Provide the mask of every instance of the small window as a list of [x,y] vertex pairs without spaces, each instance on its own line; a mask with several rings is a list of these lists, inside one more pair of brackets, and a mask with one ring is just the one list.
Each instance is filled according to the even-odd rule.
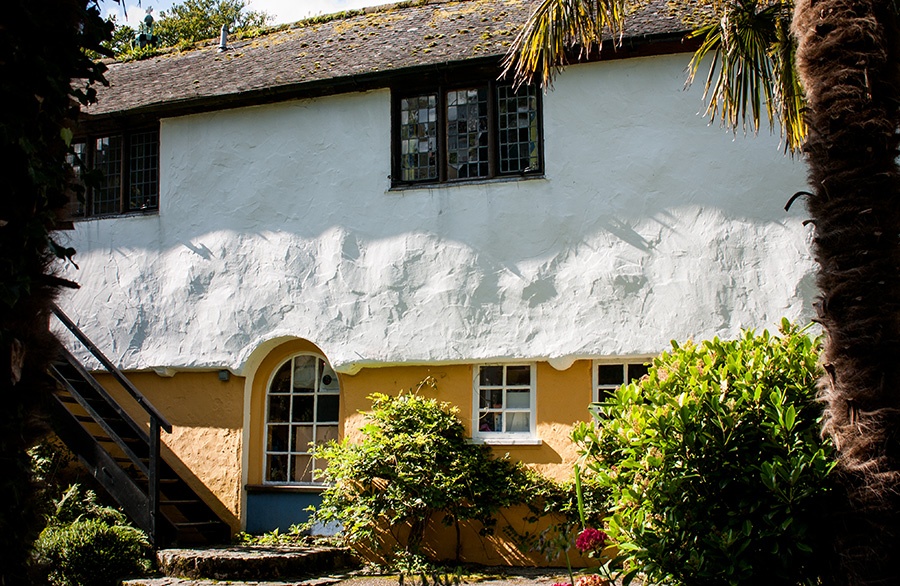
[[639,379],[648,373],[651,357],[643,361],[619,362],[594,362],[594,402],[602,402],[609,399],[614,391],[623,384]]
[[535,416],[535,365],[523,365],[485,365],[475,367],[474,377],[476,424],[475,436],[487,437],[506,435],[530,435],[534,434]]
[[[157,130],[102,136],[73,143],[68,161],[74,168],[83,193],[83,201],[74,196],[68,207],[73,217],[105,216],[126,213],[157,210],[159,203],[159,134]],[[94,180],[88,186],[84,180],[87,171],[95,174]]]
[[265,464],[265,479],[266,483],[299,484],[312,484],[318,482],[319,474],[327,465],[326,461],[313,455],[312,448],[338,438],[340,402],[340,389],[338,377],[324,359],[315,355],[302,354],[292,358],[279,367],[269,385],[267,397]]
[[441,88],[399,96],[395,104],[394,185],[429,183],[540,174],[542,160],[541,147],[540,94],[536,86],[530,85],[515,89],[509,84],[488,82],[463,87]]

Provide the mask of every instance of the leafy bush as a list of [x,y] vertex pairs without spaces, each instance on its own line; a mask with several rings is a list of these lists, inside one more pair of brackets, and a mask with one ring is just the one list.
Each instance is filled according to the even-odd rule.
[[120,511],[97,503],[96,496],[92,491],[82,492],[78,485],[72,485],[57,502],[55,513],[35,544],[38,561],[45,569],[51,583],[60,586],[114,586],[126,577],[145,573],[150,567],[149,554],[150,546],[144,533],[128,524],[124,516]]
[[599,485],[593,475],[583,477],[579,472],[577,484],[574,480],[560,482],[547,478],[532,470],[525,470],[526,483],[521,490],[526,497],[529,514],[524,520],[528,523],[538,523],[544,528],[536,532],[526,528],[518,532],[512,526],[505,527],[504,531],[521,551],[539,553],[550,562],[559,561],[561,557],[569,564],[569,551],[574,545],[574,536],[586,526],[600,526],[608,510],[608,488]]
[[823,564],[815,562],[814,551],[826,501],[832,486],[833,448],[819,437],[820,408],[815,404],[818,343],[784,320],[780,337],[746,331],[739,340],[678,344],[655,360],[649,374],[640,381],[619,388],[608,402],[593,406],[595,424],[579,424],[572,434],[601,484],[609,489],[612,515],[607,518],[607,531],[630,561],[655,581],[688,585],[780,585],[815,584]]
[[[423,539],[431,522],[439,521],[449,526],[465,521],[475,521],[481,524],[483,534],[491,533],[496,523],[494,515],[501,507],[519,502],[523,473],[520,467],[506,459],[493,458],[487,446],[470,444],[454,407],[411,392],[394,396],[371,394],[372,410],[366,416],[369,422],[363,428],[364,439],[360,444],[332,442],[316,450],[316,455],[329,461],[323,478],[330,484],[313,516],[319,523],[338,522],[343,526],[342,535],[352,545],[365,545],[389,563],[423,559]],[[399,551],[390,551],[379,537],[379,531],[390,527],[399,543]],[[416,390],[435,383],[427,378]]]

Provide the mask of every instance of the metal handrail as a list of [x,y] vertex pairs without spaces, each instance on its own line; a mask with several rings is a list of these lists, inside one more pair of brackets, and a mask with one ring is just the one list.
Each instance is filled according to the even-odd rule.
[[[172,433],[172,425],[140,392],[125,376],[91,341],[57,305],[52,304],[51,311],[84,346],[104,367],[144,410],[148,414],[150,427],[148,436],[149,460],[146,468],[138,461],[138,466],[146,472],[148,480],[148,508],[149,526],[148,531],[151,542],[156,545],[159,541],[159,475],[161,466],[160,429]],[[134,461],[134,454],[126,446],[122,446],[127,456]],[[107,395],[103,398],[108,401],[112,398]],[[119,438],[114,432],[111,437]],[[113,407],[118,407],[113,400]]]
[[67,328],[122,386],[147,413],[158,421],[160,427],[168,433],[172,433],[172,425],[140,392],[111,361],[107,358],[57,305],[53,304],[50,309],[54,314]]

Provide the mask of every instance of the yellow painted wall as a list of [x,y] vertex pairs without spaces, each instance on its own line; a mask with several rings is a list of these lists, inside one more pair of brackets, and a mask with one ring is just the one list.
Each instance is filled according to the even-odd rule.
[[[161,433],[165,459],[234,531],[240,530],[241,500],[241,464],[244,378],[234,376],[227,382],[220,381],[216,372],[187,373],[183,372],[167,379],[154,374],[133,372],[126,375],[134,385],[174,426],[171,434]],[[147,423],[145,412],[126,393],[110,375],[94,374],[136,421]]]
[[[243,438],[246,379],[236,376],[225,382],[218,380],[217,372],[179,373],[167,379],[152,373],[128,373],[129,378],[173,424],[173,433],[161,437],[170,462],[223,519],[236,531],[241,527],[243,480],[241,466],[243,449],[247,450],[246,483],[252,485],[262,484],[265,425],[266,389],[273,374],[284,361],[301,352],[321,353],[315,345],[302,339],[282,343],[265,356],[250,376],[248,437]],[[494,452],[528,464],[547,476],[561,480],[569,477],[577,453],[568,438],[573,422],[588,419],[587,407],[591,398],[591,362],[583,359],[562,372],[543,362],[536,366],[536,405],[537,435],[542,440],[539,446],[493,445]],[[375,392],[394,394],[414,388],[426,377],[434,377],[438,389],[423,388],[422,394],[458,406],[460,419],[471,434],[473,410],[473,365],[438,365],[434,366],[402,366],[364,369],[355,375],[338,374],[341,385],[341,437],[359,440],[365,412],[372,407],[367,396]],[[539,564],[542,559],[522,555],[500,532],[492,538],[480,538],[472,528],[464,528],[463,556],[466,561],[493,564]],[[97,376],[116,397],[125,397],[125,392],[108,376]],[[440,545],[434,553],[441,557],[453,556],[446,543],[454,534],[435,539]],[[133,401],[122,400],[127,409],[138,421],[146,421],[142,410]]]
[[[539,446],[493,446],[494,452],[500,455],[508,453],[513,459],[527,463],[549,477],[561,480],[570,477],[572,465],[577,455],[574,447],[568,437],[574,422],[590,418],[587,409],[591,399],[591,361],[583,360],[561,372],[544,362],[537,364],[536,385],[537,436],[543,441]],[[427,376],[435,377],[438,390],[424,389],[421,394],[456,405],[459,409],[459,415],[471,435],[474,402],[473,397],[473,365],[446,365],[446,366],[416,367],[404,366],[369,369],[364,369],[354,376],[341,376],[342,412],[346,415],[343,433],[352,439],[357,439],[365,417],[359,412],[371,409],[371,402],[365,398],[375,392],[394,394],[414,388]]]

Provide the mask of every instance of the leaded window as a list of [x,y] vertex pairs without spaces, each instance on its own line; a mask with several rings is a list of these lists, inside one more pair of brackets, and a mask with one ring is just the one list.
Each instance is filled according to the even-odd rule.
[[542,146],[540,108],[540,95],[536,87],[530,85],[517,88],[505,83],[486,82],[459,87],[436,88],[399,96],[395,103],[395,145],[394,149],[395,171],[393,175],[395,185],[496,178],[506,176],[521,176],[540,173],[542,169]]
[[280,366],[269,385],[267,395],[265,462],[265,481],[271,483],[311,484],[320,480],[319,474],[327,465],[326,461],[314,455],[313,447],[338,438],[340,403],[340,387],[337,375],[322,357],[310,354],[302,354],[293,357]]
[[69,209],[73,217],[104,216],[125,213],[156,210],[159,206],[159,133],[156,129],[140,132],[111,134],[74,142],[68,160],[75,170],[81,189],[82,199],[73,196]]

